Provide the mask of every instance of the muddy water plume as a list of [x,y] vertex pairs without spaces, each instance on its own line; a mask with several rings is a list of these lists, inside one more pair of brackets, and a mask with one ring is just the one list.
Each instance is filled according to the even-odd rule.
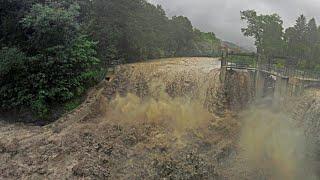
[[[224,82],[220,75],[219,61],[212,59],[189,59],[181,60],[132,64],[119,67],[116,71],[115,75],[105,88],[103,93],[107,100],[102,100],[103,104],[99,106],[104,108],[103,115],[100,120],[102,124],[111,123],[122,129],[130,129],[134,132],[138,130],[148,134],[147,140],[141,142],[139,133],[134,135],[130,144],[134,144],[134,148],[139,148],[139,150],[132,150],[141,158],[131,157],[124,162],[135,164],[129,173],[145,173],[150,175],[148,171],[152,170],[152,178],[193,179],[212,179],[219,173],[217,161],[222,161],[227,158],[232,151],[238,130],[238,122],[226,113],[231,106],[241,106],[237,97],[226,97],[234,95],[251,94],[244,92],[239,92],[239,87],[227,92]],[[249,91],[248,85],[249,77],[244,73],[233,73],[228,82],[240,87],[241,91]],[[157,166],[153,169],[147,168],[137,168],[144,163],[150,167]],[[236,99],[232,105],[227,103],[228,99]],[[243,99],[242,104],[248,103],[249,99]],[[148,162],[141,161],[148,158]]]
[[117,94],[123,97],[129,94],[134,94],[142,100],[152,98],[156,100],[164,97],[167,99],[183,99],[201,105],[212,114],[218,114],[223,115],[227,110],[236,111],[244,109],[252,99],[254,90],[251,83],[253,81],[247,72],[243,72],[229,71],[225,77],[221,77],[221,71],[219,61],[209,58],[196,60],[191,58],[187,59],[172,61],[157,61],[149,63],[143,63],[121,66],[117,69],[111,86],[108,86],[105,91],[106,97],[116,97]]
[[[135,124],[152,123],[168,129],[167,133],[179,138],[191,131],[203,131],[214,127],[223,129],[224,125],[219,124],[219,118],[231,114],[237,114],[247,108],[254,96],[254,80],[247,71],[228,71],[225,76],[221,76],[221,70],[210,61],[204,61],[205,66],[201,66],[197,61],[184,61],[143,63],[123,66],[118,69],[114,78],[113,93],[107,108],[106,114],[108,119],[121,124]],[[235,127],[242,130],[238,142],[231,142],[239,145],[239,158],[243,159],[247,167],[243,170],[253,174],[251,179],[289,179],[314,178],[311,166],[308,157],[308,153],[312,153],[312,149],[307,145],[303,129],[296,127],[296,123],[286,114],[279,111],[274,111],[267,107],[258,107],[247,110],[238,117],[227,117],[242,124],[238,126],[233,124],[232,134],[228,129],[225,134],[227,139],[227,134],[237,135],[238,131]],[[225,149],[226,157],[222,158],[226,161],[234,149]],[[239,165],[237,169],[244,169],[243,165]],[[183,138],[185,143],[191,140]],[[207,133],[200,133],[202,137]],[[224,123],[229,122],[224,118]],[[234,177],[240,177],[237,173]],[[228,140],[224,138],[221,142]],[[108,89],[108,93],[113,92]],[[230,141],[235,141],[232,137]]]
[[[116,113],[115,117],[120,117],[125,123],[135,122],[140,120],[154,122],[162,124],[166,127],[172,128],[174,132],[181,133],[191,129],[203,129],[217,123],[217,116],[223,116],[231,112],[237,114],[238,112],[247,108],[254,95],[254,81],[248,72],[242,71],[229,71],[222,80],[220,75],[221,70],[215,67],[204,69],[197,66],[192,66],[193,61],[188,62],[181,62],[180,66],[175,66],[174,62],[165,64],[157,63],[133,65],[129,67],[123,67],[118,70],[118,78],[122,80],[115,79],[119,84],[121,96],[119,95],[111,101],[112,109],[112,113]],[[239,157],[245,159],[244,162],[248,167],[245,171],[253,172],[253,179],[315,179],[313,168],[309,155],[314,153],[314,149],[308,144],[304,133],[305,129],[298,127],[296,122],[286,113],[271,108],[267,106],[251,108],[240,115],[238,121],[242,123],[240,127],[241,131],[239,139],[239,144],[240,150]],[[237,167],[240,169],[244,167]]]
[[114,121],[124,125],[125,124],[136,124],[147,123],[161,125],[168,128],[172,129],[175,133],[179,134],[184,132],[188,129],[194,129],[208,126],[210,121],[213,117],[199,102],[188,99],[182,98],[170,98],[169,95],[165,94],[156,98],[148,98],[143,100],[136,95],[130,93],[123,97],[118,95],[112,100],[108,106],[106,113],[108,116],[108,120]]
[[[245,71],[229,71],[224,77],[220,76],[219,60],[210,58],[179,58],[126,65],[117,68],[115,76],[111,77],[90,92],[85,102],[78,108],[51,125],[42,128],[26,127],[21,127],[14,125],[0,124],[0,179],[238,179],[288,179],[305,174],[304,169],[309,167],[308,158],[305,158],[306,147],[301,132],[289,118],[281,113],[267,112],[256,109],[251,113],[245,114],[239,119],[238,112],[246,109],[252,98],[252,77]],[[318,109],[310,105],[313,116],[302,116],[310,118],[310,126],[317,127]],[[314,131],[307,131],[312,135]]]
[[304,133],[304,129],[298,126],[296,121],[295,121],[287,114],[271,108],[267,106],[257,107],[252,108],[241,115],[243,120],[242,130],[240,138],[240,146],[242,150],[240,156],[245,159],[244,162],[248,165],[251,170],[255,171],[255,178],[261,179],[265,178],[278,180],[287,179],[294,180],[305,179],[310,180],[317,179],[314,171],[314,167],[312,164],[313,160],[311,155],[314,154],[314,147],[307,143],[306,137]]
[[[188,130],[193,129],[208,127],[210,123],[215,120],[215,114],[210,113],[206,106],[208,94],[212,95],[211,99],[218,98],[217,94],[221,84],[219,77],[219,62],[212,59],[204,59],[204,61],[192,60],[168,61],[145,63],[140,63],[122,66],[117,69],[113,81],[106,87],[105,94],[109,101],[105,105],[105,113],[108,120],[125,124],[130,124],[153,123],[170,129],[176,134],[180,136]],[[213,104],[210,108],[214,109]]]

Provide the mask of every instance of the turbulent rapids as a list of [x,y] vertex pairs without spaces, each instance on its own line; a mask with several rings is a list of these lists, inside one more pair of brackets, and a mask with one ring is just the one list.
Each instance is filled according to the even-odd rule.
[[[80,178],[91,179],[299,179],[304,178],[317,179],[317,155],[314,153],[319,145],[315,136],[320,128],[316,127],[320,100],[313,94],[318,90],[311,90],[282,108],[273,109],[261,102],[253,108],[255,92],[250,74],[245,71],[230,71],[222,79],[219,60],[210,58],[177,58],[125,65],[117,67],[115,74],[90,91],[87,99],[79,108],[55,122],[45,127],[32,127],[23,125],[0,123],[0,177],[7,179],[40,179],[44,178],[55,179],[76,179]],[[296,113],[297,108],[302,112]]]

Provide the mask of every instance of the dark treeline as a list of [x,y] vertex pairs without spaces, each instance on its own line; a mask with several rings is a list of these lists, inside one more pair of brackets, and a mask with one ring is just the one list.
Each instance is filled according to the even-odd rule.
[[241,19],[246,21],[248,23],[248,27],[241,29],[245,36],[249,36],[255,38],[255,44],[257,48],[257,52],[263,56],[264,56],[265,60],[269,60],[275,56],[289,57],[285,59],[274,59],[272,63],[277,64],[280,66],[289,66],[302,69],[315,70],[320,70],[320,27],[316,25],[316,21],[313,17],[309,20],[303,15],[298,17],[294,26],[286,29],[283,28],[283,22],[278,14],[266,15],[259,15],[253,10],[249,10],[241,12]]
[[217,53],[220,42],[216,37],[214,33],[205,33],[193,28],[191,23],[188,18],[181,16],[175,16],[170,19],[166,15],[161,6],[155,6],[143,0],[97,0],[90,2],[89,14],[88,32],[98,44],[98,53],[101,60],[109,62],[115,59],[121,59],[130,61],[159,58],[163,57],[184,56],[211,56]]
[[130,62],[156,58],[182,56],[212,56],[217,54],[220,44],[214,33],[205,33],[194,28],[188,18],[180,16],[168,18],[161,6],[155,6],[143,0],[41,0],[0,0],[0,111],[20,110],[25,111],[32,111],[35,115],[44,119],[49,117],[53,114],[52,110],[63,105],[64,110],[71,110],[80,102],[74,100],[81,96],[85,90],[99,80],[98,76],[105,71],[106,66],[115,62]]

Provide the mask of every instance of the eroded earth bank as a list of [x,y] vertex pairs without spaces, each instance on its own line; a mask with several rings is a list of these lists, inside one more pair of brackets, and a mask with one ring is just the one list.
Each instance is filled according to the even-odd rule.
[[116,179],[302,179],[317,179],[319,156],[320,120],[320,92],[316,89],[309,89],[302,96],[287,98],[279,104],[270,103],[269,100],[255,100],[254,81],[246,71],[229,71],[222,79],[219,60],[210,58],[178,58],[124,65],[117,68],[114,76],[109,78],[90,91],[86,101],[77,109],[48,126],[38,127],[19,124],[10,124],[0,121],[0,179]]

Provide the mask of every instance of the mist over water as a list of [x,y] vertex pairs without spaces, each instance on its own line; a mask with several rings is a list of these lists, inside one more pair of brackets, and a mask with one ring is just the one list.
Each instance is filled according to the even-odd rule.
[[[241,127],[241,131],[239,141],[239,156],[244,159],[248,171],[254,172],[255,176],[261,179],[288,180],[298,180],[302,179],[311,180],[315,180],[319,178],[315,175],[312,159],[314,152],[314,147],[310,146],[302,128],[297,126],[296,122],[294,121],[286,114],[277,110],[272,109],[265,107],[259,107],[251,108],[240,114]],[[216,120],[212,114],[199,102],[186,97],[182,97],[172,98],[161,89],[156,96],[145,99],[140,98],[134,94],[128,93],[125,97],[118,96],[110,102],[107,113],[110,119],[121,124],[152,123],[171,129],[170,132],[174,136],[179,138],[187,132],[196,129],[205,129]]]
[[177,97],[173,98],[168,95],[161,86],[155,86],[151,92],[150,97],[144,99],[137,96],[129,92],[126,96],[121,96],[117,95],[110,103],[107,108],[107,113],[112,120],[121,123],[131,124],[138,123],[154,123],[159,125],[163,125],[172,129],[174,133],[181,135],[187,130],[194,129],[202,127],[207,127],[210,121],[213,117],[203,106],[200,101],[193,99],[185,97]]
[[258,107],[252,108],[241,115],[243,122],[240,140],[240,146],[242,150],[241,154],[250,167],[257,170],[257,172],[261,178],[281,180],[282,179],[308,179],[318,179],[314,174],[310,155],[314,153],[313,147],[308,144],[304,134],[304,129],[297,127],[296,123],[286,114],[277,110],[271,109],[265,106],[266,107]]
[[[155,62],[151,65],[139,64],[118,74],[124,77],[123,84],[119,87],[126,87],[125,84],[129,83],[138,88],[119,94],[106,104],[106,120],[121,124],[122,126],[133,125],[152,124],[165,130],[167,136],[179,138],[191,131],[196,130],[200,132],[211,131],[200,135],[206,142],[216,138],[219,139],[209,148],[214,148],[218,143],[218,146],[226,142],[232,144],[223,150],[222,161],[227,164],[227,169],[233,168],[227,176],[242,179],[260,179],[290,180],[301,179],[319,179],[315,174],[314,157],[315,151],[306,136],[304,127],[298,126],[298,122],[279,108],[273,106],[277,102],[272,102],[272,98],[268,98],[267,102],[261,102],[239,114],[251,100],[252,92],[252,80],[247,72],[236,72],[229,74],[224,82],[220,82],[220,70],[214,69],[195,68],[191,67],[188,71],[177,69],[172,61],[166,64]],[[180,61],[180,63],[189,67],[193,62]],[[195,139],[185,139],[182,144],[188,141],[199,142]],[[216,110],[220,110],[220,106],[227,111],[221,110],[223,118]],[[236,158],[232,156],[232,152],[237,152]],[[238,164],[237,158],[241,159],[242,164]],[[244,174],[236,174],[239,170]],[[208,64],[205,60],[202,64]],[[200,62],[194,61],[195,64]],[[224,87],[228,87],[227,91]]]

